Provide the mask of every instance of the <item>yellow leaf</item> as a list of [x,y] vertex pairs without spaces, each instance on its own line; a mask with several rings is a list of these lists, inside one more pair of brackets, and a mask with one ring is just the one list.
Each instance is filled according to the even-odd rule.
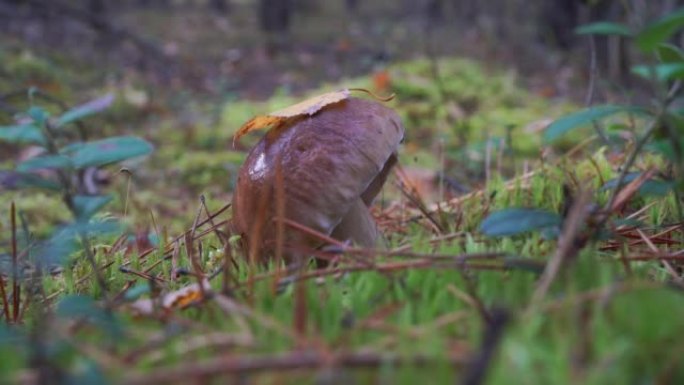
[[233,138],[233,144],[244,135],[250,132],[260,129],[273,126],[278,126],[294,118],[305,116],[311,116],[315,114],[323,108],[332,104],[339,102],[348,98],[350,94],[349,89],[345,89],[326,93],[311,98],[291,106],[265,115],[261,115],[253,118],[240,127]]
[[350,94],[349,90],[344,89],[338,91],[325,93],[311,98],[291,106],[269,114],[270,116],[286,118],[295,117],[303,115],[312,116],[324,107],[338,102],[348,98]]
[[260,115],[251,119],[240,127],[233,137],[233,144],[243,136],[250,132],[268,127],[277,128],[286,123],[292,119],[304,116],[312,116],[324,108],[349,98],[351,91],[365,92],[377,100],[385,102],[394,98],[394,94],[384,98],[378,97],[366,89],[356,88],[350,88],[326,93],[313,97],[291,106],[265,115]]
[[201,290],[189,290],[183,293],[179,293],[176,297],[172,299],[170,306],[171,309],[177,308],[179,309],[183,309],[200,302],[203,298]]
[[197,282],[190,285],[165,294],[159,299],[142,298],[129,305],[137,314],[144,315],[149,315],[154,313],[156,307],[155,303],[159,306],[162,311],[169,312],[178,309],[183,309],[200,302],[204,299],[203,294],[212,292],[208,279],[203,279],[201,288]]

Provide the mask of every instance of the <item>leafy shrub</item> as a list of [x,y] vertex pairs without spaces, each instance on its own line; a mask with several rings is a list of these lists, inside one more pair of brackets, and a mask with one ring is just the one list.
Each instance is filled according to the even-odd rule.
[[[610,211],[619,193],[625,186],[643,174],[633,168],[637,159],[646,152],[658,155],[667,163],[664,169],[672,171],[661,175],[660,180],[653,177],[645,178],[637,188],[641,196],[661,196],[674,192],[680,208],[680,194],[684,186],[684,154],[684,111],[675,103],[681,95],[684,76],[684,51],[667,41],[684,26],[684,7],[638,30],[622,24],[607,22],[599,22],[577,28],[577,34],[619,36],[625,39],[641,53],[642,62],[632,67],[632,72],[648,83],[653,91],[653,104],[639,105],[607,104],[589,107],[562,117],[548,126],[543,137],[545,144],[552,145],[568,133],[591,125],[608,146],[619,147],[628,155],[616,178],[605,183],[601,191],[611,191],[610,200],[606,206],[606,211]],[[532,209],[515,211],[515,215],[506,215],[510,210],[492,213],[481,225],[482,232],[489,236],[512,235],[545,228],[537,225],[539,218],[553,217],[555,213]],[[617,115],[629,116],[632,130],[636,138],[633,146],[610,135],[600,123]],[[508,230],[502,232],[500,228]]]
[[[27,111],[14,117],[15,124],[0,127],[0,141],[14,148],[33,146],[30,150],[33,155],[19,161],[10,169],[0,170],[0,188],[19,191],[23,194],[39,191],[45,205],[45,193],[60,196],[69,214],[66,220],[41,239],[34,239],[25,222],[22,226],[23,234],[19,237],[14,201],[11,212],[12,252],[0,256],[0,277],[11,277],[11,285],[6,285],[4,279],[0,281],[2,286],[3,315],[7,323],[30,323],[30,328],[6,327],[0,324],[0,345],[10,341],[21,341],[19,351],[8,352],[0,348],[0,357],[12,363],[4,369],[17,369],[31,362],[49,368],[56,377],[50,380],[74,383],[100,383],[104,381],[100,369],[93,361],[78,355],[70,342],[61,335],[48,336],[52,314],[49,306],[26,307],[29,302],[48,303],[45,298],[30,299],[45,290],[40,287],[43,274],[73,260],[72,256],[85,256],[98,285],[99,290],[108,304],[106,282],[102,277],[91,246],[92,238],[119,230],[117,221],[96,215],[113,199],[110,195],[83,185],[80,180],[87,172],[149,154],[154,147],[140,137],[120,136],[96,140],[87,140],[87,133],[81,121],[108,108],[114,99],[110,94],[53,116],[47,109],[33,104],[33,97]],[[58,318],[86,321],[110,336],[120,335],[121,329],[111,311],[88,296],[67,296],[59,302],[54,315]],[[29,97],[34,96],[36,90],[30,90]],[[23,256],[19,267],[19,255]]]

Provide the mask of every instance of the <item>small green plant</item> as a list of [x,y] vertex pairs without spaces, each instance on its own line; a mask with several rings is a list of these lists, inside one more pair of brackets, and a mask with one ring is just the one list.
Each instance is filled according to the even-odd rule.
[[[652,91],[652,103],[642,105],[608,104],[587,107],[556,120],[545,130],[543,138],[545,144],[551,145],[570,132],[592,124],[598,136],[605,140],[605,144],[627,154],[616,178],[605,182],[599,191],[609,191],[610,195],[603,210],[595,210],[593,217],[602,226],[620,206],[621,191],[630,183],[641,196],[662,196],[673,192],[680,222],[683,217],[681,205],[681,193],[684,189],[684,111],[678,103],[682,93],[682,82],[684,78],[684,50],[667,41],[684,26],[684,7],[636,31],[627,25],[610,22],[599,22],[579,27],[576,32],[583,35],[612,35],[627,39],[643,61],[632,67],[632,73],[646,82]],[[539,224],[558,214],[552,212],[533,209],[508,209],[502,212],[493,212],[481,225],[481,232],[491,236],[514,235],[547,227]],[[648,153],[661,157],[666,164],[662,172],[646,175],[646,171],[635,170],[636,161]],[[620,123],[603,127],[601,122],[618,114],[627,115],[629,124]],[[634,141],[621,140],[619,134],[620,130],[630,131]]]
[[[15,146],[33,146],[32,151],[35,155],[18,162],[11,170],[2,170],[2,188],[28,193],[35,189],[46,190],[60,195],[66,209],[70,214],[70,220],[58,226],[44,239],[35,239],[28,229],[29,224],[23,224],[23,234],[19,235],[15,203],[10,206],[11,228],[10,251],[4,254],[0,274],[0,294],[3,305],[2,315],[7,324],[29,323],[29,329],[6,326],[0,327],[0,344],[9,343],[17,344],[22,348],[19,357],[23,357],[46,373],[46,367],[51,368],[62,380],[80,383],[99,378],[97,367],[90,361],[81,361],[68,365],[57,363],[69,356],[69,342],[60,338],[49,338],[46,331],[50,328],[49,320],[55,317],[86,320],[110,334],[118,330],[113,316],[107,308],[109,301],[106,280],[102,275],[92,247],[94,237],[119,230],[118,221],[96,214],[112,200],[112,196],[95,190],[84,188],[79,181],[86,170],[99,168],[149,154],[153,148],[151,144],[139,137],[123,136],[88,141],[81,120],[107,108],[113,101],[113,95],[107,95],[54,116],[45,108],[32,104],[28,110],[14,117],[16,124],[0,127],[0,141]],[[48,272],[73,261],[78,258],[87,258],[105,307],[98,305],[91,297],[76,295],[62,297],[53,314],[42,285],[42,277]],[[12,278],[12,286],[6,285],[4,280]],[[29,308],[30,303],[40,304]]]
[[51,116],[47,109],[33,105],[24,113],[16,117],[17,124],[9,126],[0,127],[0,140],[15,145],[32,145],[38,148],[38,155],[19,162],[5,177],[7,187],[25,191],[36,188],[47,190],[60,194],[67,210],[71,213],[72,221],[58,227],[48,239],[38,242],[30,241],[23,246],[36,265],[44,267],[65,262],[81,245],[85,256],[90,260],[93,270],[97,271],[89,244],[91,236],[116,230],[116,223],[110,220],[94,219],[95,214],[112,200],[112,196],[94,191],[86,191],[78,185],[79,175],[86,169],[97,168],[121,162],[128,159],[149,154],[152,150],[152,145],[141,138],[129,136],[113,137],[99,140],[87,141],[83,131],[75,135],[76,123],[107,108],[113,101],[113,95],[107,95],[71,109],[58,116]]

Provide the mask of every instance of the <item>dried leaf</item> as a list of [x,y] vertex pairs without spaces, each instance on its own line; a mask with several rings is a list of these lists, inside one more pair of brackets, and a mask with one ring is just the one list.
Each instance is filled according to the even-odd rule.
[[272,116],[286,118],[304,115],[312,116],[324,107],[346,99],[349,97],[350,93],[348,89],[344,89],[338,91],[322,94],[306,100],[289,107],[280,110],[270,114]]
[[392,99],[394,95],[385,98],[379,97],[367,90],[359,88],[350,88],[326,93],[313,97],[291,106],[265,115],[256,116],[241,126],[234,136],[233,141],[233,145],[244,135],[253,131],[269,127],[275,128],[284,124],[293,119],[305,116],[312,116],[324,108],[349,98],[351,91],[356,91],[365,92],[375,99],[386,102]]
[[347,88],[342,90],[325,93],[311,98],[286,108],[264,115],[258,116],[250,120],[241,127],[235,135],[233,141],[234,143],[247,133],[270,126],[276,126],[284,123],[293,118],[304,116],[312,116],[326,106],[339,102],[348,98],[350,93]]
[[[175,309],[183,309],[203,301],[202,289],[207,292],[211,289],[209,282],[205,279],[202,284],[205,287],[201,288],[198,283],[195,283],[172,292],[163,295],[160,302],[161,309],[165,311],[171,311]],[[145,298],[136,301],[130,305],[130,308],[140,315],[149,315],[154,313],[154,300]]]

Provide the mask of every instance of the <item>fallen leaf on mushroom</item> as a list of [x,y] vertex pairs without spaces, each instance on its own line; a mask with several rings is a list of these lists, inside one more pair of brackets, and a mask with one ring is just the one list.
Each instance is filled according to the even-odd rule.
[[278,127],[288,122],[289,120],[301,117],[314,115],[323,108],[346,99],[350,97],[350,91],[359,91],[367,93],[379,100],[385,101],[390,100],[394,97],[380,98],[374,95],[370,91],[363,89],[343,89],[336,91],[330,92],[315,96],[293,105],[268,114],[254,117],[241,126],[235,134],[233,140],[234,143],[247,133],[268,127]]

